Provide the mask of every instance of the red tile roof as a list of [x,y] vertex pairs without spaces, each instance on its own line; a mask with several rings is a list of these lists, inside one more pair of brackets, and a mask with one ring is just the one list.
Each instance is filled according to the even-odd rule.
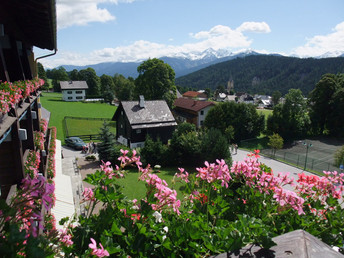
[[175,100],[174,105],[176,107],[198,112],[199,111],[209,106],[216,105],[212,102],[206,101],[198,101],[190,99],[184,98],[179,98]]
[[195,91],[188,91],[184,93],[183,96],[184,97],[189,97],[193,98],[197,97],[200,93]]

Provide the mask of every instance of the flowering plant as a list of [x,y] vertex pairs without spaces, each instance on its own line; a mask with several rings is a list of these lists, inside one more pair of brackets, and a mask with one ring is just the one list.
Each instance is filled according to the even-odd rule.
[[[85,181],[94,187],[85,189],[83,197],[87,206],[86,213],[76,218],[64,219],[60,224],[65,222],[66,229],[51,240],[47,234],[44,238],[35,238],[41,251],[54,247],[62,249],[52,251],[64,254],[69,257],[81,257],[90,256],[105,257],[111,255],[137,257],[157,256],[161,257],[180,256],[204,256],[233,251],[249,244],[255,244],[267,248],[274,245],[272,238],[281,234],[302,228],[330,245],[343,246],[344,241],[342,220],[344,215],[342,204],[344,174],[333,172],[325,172],[323,177],[300,174],[296,183],[286,174],[275,174],[258,160],[259,156],[257,152],[240,162],[234,162],[231,167],[222,160],[218,160],[214,163],[205,162],[203,167],[197,168],[195,173],[188,173],[184,168],[179,168],[172,181],[184,181],[182,196],[177,196],[176,190],[152,172],[150,166],[143,168],[135,150],[129,158],[128,151],[121,150],[120,165],[113,168],[109,162],[103,162],[100,170],[87,176]],[[125,175],[124,167],[129,166],[138,166],[138,179],[145,183],[147,191],[145,197],[140,200],[130,200],[125,197],[118,183]],[[15,245],[16,250],[28,252],[31,244]],[[50,204],[49,195],[41,192],[41,199],[46,200],[45,205]],[[6,235],[0,242],[0,246],[7,241]],[[46,249],[42,248],[40,243],[46,243]],[[36,187],[25,187],[27,191]],[[2,216],[5,223],[8,216]],[[76,220],[77,226],[71,226]],[[28,186],[33,183],[23,183]]]
[[38,174],[39,170],[40,158],[40,152],[38,151],[30,150],[28,154],[27,158],[25,162],[24,167],[25,174],[30,176],[32,178],[36,178]]
[[[203,256],[237,250],[248,244],[256,244],[267,248],[273,245],[272,237],[298,229],[303,229],[332,245],[342,246],[344,242],[341,223],[344,213],[339,201],[343,194],[343,182],[344,174],[326,172],[324,177],[307,177],[302,174],[296,183],[286,174],[275,174],[258,160],[259,152],[250,155],[243,162],[234,162],[230,168],[222,159],[212,164],[205,162],[205,166],[196,169],[196,173],[190,174],[180,167],[173,181],[184,181],[183,196],[177,197],[176,191],[151,171],[150,167],[143,168],[139,158],[134,151],[131,157],[127,156],[128,152],[122,150],[121,166],[112,168],[110,162],[103,163],[101,169],[84,180],[95,187],[85,189],[84,200],[89,204],[86,215],[78,218],[79,226],[69,228],[74,243],[63,251],[72,256],[94,255],[101,257],[113,254],[123,256]],[[145,198],[141,200],[129,200],[124,197],[120,186],[116,183],[125,175],[123,168],[129,165],[137,165],[139,172],[138,179],[145,182],[147,190]]]
[[48,124],[47,120],[46,120],[42,118],[41,117],[40,124],[40,132],[41,132],[45,135],[47,131],[48,127]]
[[22,99],[28,97],[33,92],[40,88],[44,84],[44,80],[40,79],[36,79],[23,81],[11,82],[0,82],[0,112],[4,114],[8,112],[12,108],[14,108],[17,103]]
[[42,132],[34,131],[34,144],[36,148],[36,149],[43,150],[44,148],[44,144],[45,140],[44,137],[44,133]]

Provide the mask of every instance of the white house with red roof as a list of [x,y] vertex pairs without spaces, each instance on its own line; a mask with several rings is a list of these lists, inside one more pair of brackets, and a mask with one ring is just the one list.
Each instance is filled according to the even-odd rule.
[[207,101],[201,101],[185,98],[179,98],[175,100],[173,113],[177,121],[182,122],[186,122],[190,123],[195,124],[197,128],[203,126],[204,121],[207,114],[211,108],[215,105],[213,102]]

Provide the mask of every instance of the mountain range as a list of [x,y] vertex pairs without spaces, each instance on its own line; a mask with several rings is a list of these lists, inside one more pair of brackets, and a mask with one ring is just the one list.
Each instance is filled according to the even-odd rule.
[[[201,52],[180,53],[176,56],[164,57],[159,58],[170,65],[174,70],[176,74],[176,78],[193,72],[214,64],[234,59],[241,57],[252,55],[259,55],[261,54],[252,50],[247,50],[235,53],[230,52],[226,50],[215,50],[211,48]],[[126,77],[131,77],[136,78],[138,75],[137,71],[137,67],[143,62],[141,60],[136,62],[106,62],[97,64],[81,66],[67,65],[61,65],[68,71],[72,71],[73,69],[80,70],[85,69],[89,67],[93,68],[96,72],[98,76],[105,74],[112,76],[117,73],[122,75]]]
[[[164,57],[159,58],[170,65],[174,69],[176,76],[176,85],[187,88],[200,89],[209,88],[213,90],[220,86],[226,86],[229,79],[234,80],[236,91],[243,91],[266,94],[271,94],[274,90],[278,90],[285,94],[291,88],[300,88],[304,94],[308,94],[312,90],[323,74],[328,73],[344,73],[344,52],[329,53],[313,58],[288,57],[277,54],[265,54],[250,50],[233,53],[226,50],[220,50],[208,49],[202,52],[198,52],[180,53],[176,56]],[[116,74],[121,74],[126,77],[131,77],[136,78],[138,75],[137,68],[142,62],[139,61],[135,62],[106,62],[92,65],[82,66],[62,65],[68,72],[74,69],[81,70],[90,67],[94,69],[99,77],[104,74],[112,76]]]

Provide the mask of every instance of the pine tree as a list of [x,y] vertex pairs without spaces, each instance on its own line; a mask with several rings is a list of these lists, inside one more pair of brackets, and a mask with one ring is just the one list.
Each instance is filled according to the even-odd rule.
[[116,142],[114,134],[111,132],[108,124],[105,120],[102,127],[100,130],[100,141],[102,141],[98,144],[97,148],[99,155],[99,159],[105,162],[109,161],[113,162],[115,153],[114,148],[115,142]]

